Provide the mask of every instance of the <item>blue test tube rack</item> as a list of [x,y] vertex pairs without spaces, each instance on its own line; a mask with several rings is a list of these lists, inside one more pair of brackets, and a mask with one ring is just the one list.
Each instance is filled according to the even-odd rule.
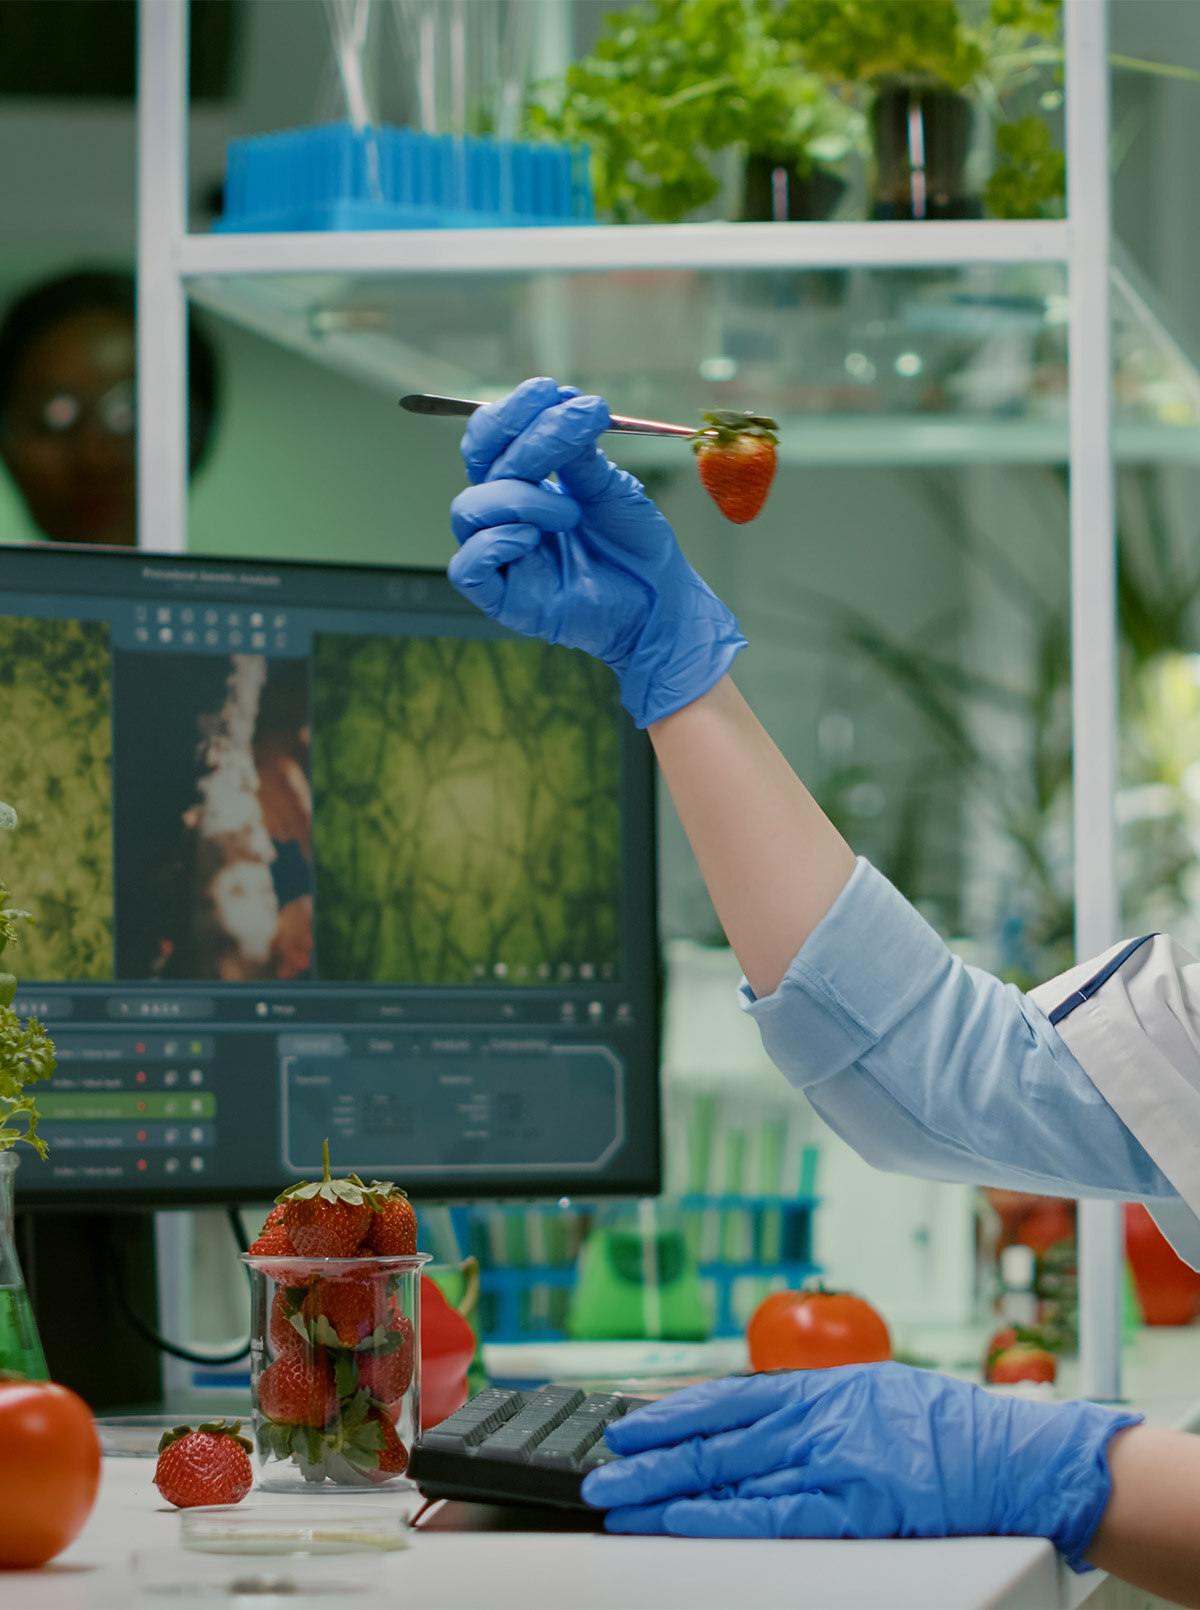
[[595,223],[587,147],[500,140],[485,136],[430,135],[408,128],[380,125],[357,130],[345,122],[233,139],[228,143],[222,217],[213,227],[216,232],[241,233],[334,230],[518,227]]

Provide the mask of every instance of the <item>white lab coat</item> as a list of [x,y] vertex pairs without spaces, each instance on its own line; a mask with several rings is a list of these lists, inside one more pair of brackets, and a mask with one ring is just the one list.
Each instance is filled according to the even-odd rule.
[[1099,957],[1055,977],[1030,992],[1088,1076],[1179,1193],[1178,1197],[1146,1202],[1147,1207],[1182,1259],[1200,1270],[1200,962],[1167,936],[1160,934],[1120,943]]

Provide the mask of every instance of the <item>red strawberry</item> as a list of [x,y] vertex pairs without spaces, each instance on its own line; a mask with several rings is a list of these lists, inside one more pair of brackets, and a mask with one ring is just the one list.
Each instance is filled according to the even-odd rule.
[[371,1188],[380,1198],[381,1206],[374,1215],[363,1244],[365,1250],[377,1255],[396,1256],[412,1256],[417,1250],[417,1219],[415,1211],[406,1194],[394,1185],[384,1185],[373,1182]]
[[[296,1254],[283,1224],[277,1223],[264,1230],[248,1248],[248,1254],[253,1257],[295,1258]],[[266,1264],[257,1266],[266,1276],[281,1286],[305,1285],[309,1283],[304,1275],[296,1274],[285,1266]]]
[[240,1434],[240,1421],[226,1422],[204,1423],[197,1430],[183,1425],[165,1433],[161,1439],[154,1481],[164,1499],[179,1508],[237,1503],[243,1499],[253,1484],[253,1474],[249,1456],[252,1444]]
[[261,1228],[260,1235],[282,1221],[285,1212],[283,1204],[277,1203],[270,1208]]
[[277,1286],[273,1296],[269,1327],[270,1339],[276,1354],[298,1351],[304,1347],[304,1340],[297,1328],[291,1323],[291,1316],[299,1311],[289,1300],[284,1286]]
[[722,410],[703,414],[706,424],[691,438],[702,483],[726,519],[737,524],[747,523],[756,517],[764,505],[776,469],[776,422],[768,417],[733,411]]
[[334,1180],[330,1176],[329,1148],[327,1140],[323,1148],[324,1179],[291,1187],[278,1200],[284,1211],[279,1222],[283,1225],[296,1255],[307,1258],[350,1257],[356,1252],[370,1225],[375,1208],[375,1195],[355,1176]]
[[394,1475],[402,1474],[408,1465],[408,1450],[398,1434],[391,1418],[377,1409],[370,1408],[363,1424],[379,1426],[383,1439],[383,1444],[376,1454],[357,1453],[351,1456],[351,1462],[374,1480],[383,1481]]
[[406,1469],[408,1462],[408,1450],[400,1439],[390,1418],[374,1410],[370,1410],[367,1419],[376,1421],[382,1428],[384,1439],[384,1446],[379,1455],[379,1469],[382,1474],[400,1474]]
[[332,1375],[322,1350],[311,1358],[305,1351],[283,1353],[264,1370],[258,1381],[259,1408],[266,1418],[282,1424],[323,1426],[337,1414],[338,1401]]
[[256,1256],[275,1256],[288,1257],[297,1255],[283,1223],[276,1222],[263,1230],[258,1237],[248,1248],[249,1253]]
[[375,1281],[340,1279],[336,1280],[322,1279],[314,1283],[303,1300],[301,1311],[306,1320],[313,1322],[323,1315],[335,1331],[339,1343],[350,1348],[368,1337],[384,1319],[377,1311],[377,1289]]
[[414,1332],[410,1320],[401,1317],[391,1329],[400,1331],[403,1337],[401,1344],[390,1351],[377,1354],[363,1354],[358,1358],[358,1384],[367,1390],[375,1400],[388,1406],[393,1420],[398,1415],[401,1400],[411,1384],[414,1364]]

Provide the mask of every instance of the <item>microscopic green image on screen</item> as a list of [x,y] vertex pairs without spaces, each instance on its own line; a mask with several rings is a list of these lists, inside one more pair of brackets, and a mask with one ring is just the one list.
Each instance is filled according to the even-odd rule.
[[113,935],[110,642],[107,624],[75,620],[0,616],[0,796],[18,812],[19,828],[4,838],[0,875],[15,891],[14,905],[31,910],[37,922],[23,925],[11,960],[22,980],[99,980],[113,977]]
[[612,672],[583,654],[534,641],[322,634],[314,639],[313,756],[317,973],[323,979],[386,983],[465,984],[489,979],[510,984],[618,977],[620,968],[621,815],[619,805],[621,714]]

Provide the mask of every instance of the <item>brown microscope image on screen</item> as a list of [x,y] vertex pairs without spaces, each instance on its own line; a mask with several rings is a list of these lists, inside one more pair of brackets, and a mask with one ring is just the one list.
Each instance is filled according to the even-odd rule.
[[225,656],[117,656],[119,745],[132,764],[122,768],[117,831],[128,846],[140,840],[141,852],[117,857],[123,871],[118,890],[119,966],[122,977],[209,979],[237,982],[308,977],[312,963],[312,803],[308,776],[309,724],[306,666],[300,661],[236,654]]

